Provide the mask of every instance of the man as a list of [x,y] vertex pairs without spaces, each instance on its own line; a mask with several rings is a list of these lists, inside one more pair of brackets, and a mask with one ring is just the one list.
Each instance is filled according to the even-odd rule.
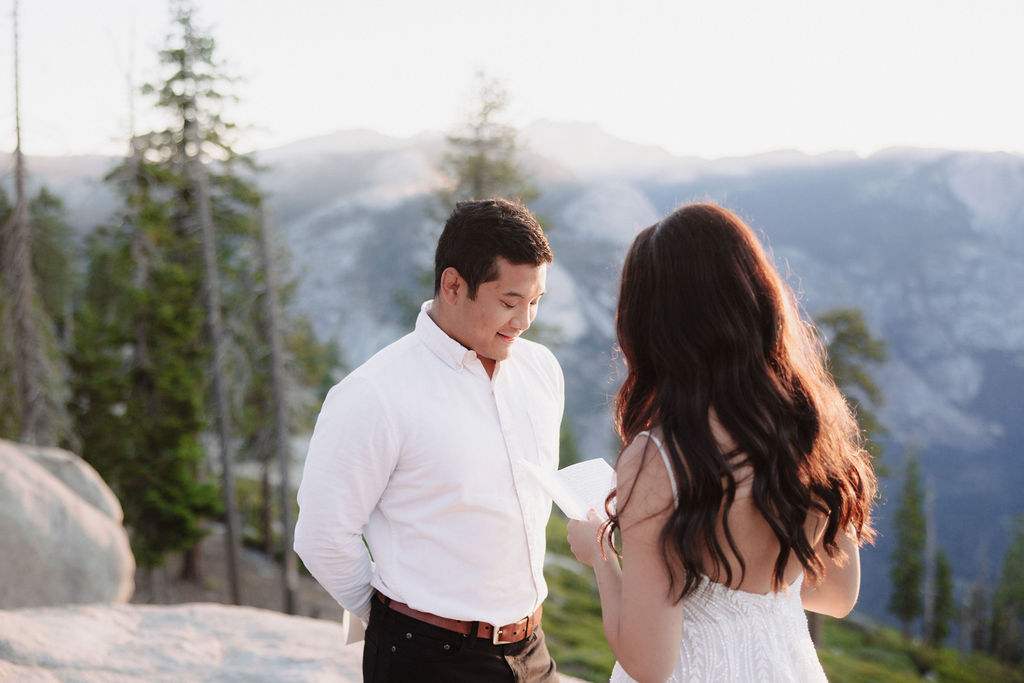
[[552,502],[523,469],[522,459],[552,470],[557,467],[559,429],[563,407],[563,375],[553,355],[544,346],[518,338],[530,327],[543,294],[552,251],[538,223],[522,204],[493,199],[459,203],[446,223],[435,253],[435,298],[424,303],[413,332],[382,350],[330,390],[315,426],[298,495],[300,510],[295,532],[295,550],[313,575],[341,605],[367,623],[363,659],[364,681],[556,681],[557,676],[540,627],[541,604],[547,593],[543,572],[545,530]]

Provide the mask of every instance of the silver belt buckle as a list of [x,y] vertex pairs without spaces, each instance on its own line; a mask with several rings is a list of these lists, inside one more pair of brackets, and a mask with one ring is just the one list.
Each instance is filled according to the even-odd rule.
[[492,627],[492,643],[495,645],[509,644],[513,642],[509,640],[501,640],[499,637],[503,629],[496,627]]
[[[493,630],[492,635],[492,643],[496,645],[505,644],[509,644],[518,641],[504,640],[500,640],[499,635],[503,629],[491,626]],[[507,626],[512,627],[520,623],[525,622],[524,628],[529,632],[533,616],[531,615]]]

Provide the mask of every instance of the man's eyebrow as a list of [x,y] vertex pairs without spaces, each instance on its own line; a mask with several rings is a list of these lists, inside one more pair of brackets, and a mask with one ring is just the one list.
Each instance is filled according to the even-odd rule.
[[[502,296],[507,296],[520,298],[525,300],[526,296],[515,291],[507,291],[502,294]],[[537,295],[537,298],[546,294],[546,289]]]

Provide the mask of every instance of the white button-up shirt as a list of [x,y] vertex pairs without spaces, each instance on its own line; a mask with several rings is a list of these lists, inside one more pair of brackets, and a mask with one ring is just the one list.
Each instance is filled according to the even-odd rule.
[[552,501],[517,461],[527,460],[549,469],[556,469],[564,389],[562,372],[553,355],[542,345],[518,338],[508,359],[498,362],[490,378],[475,354],[448,336],[428,317],[429,301],[419,313],[414,332],[383,349],[328,392],[311,439],[298,496],[300,509],[295,531],[295,550],[311,573],[341,605],[366,621],[373,588],[418,610],[450,618],[504,625],[530,615],[548,595],[543,573],[546,528]]

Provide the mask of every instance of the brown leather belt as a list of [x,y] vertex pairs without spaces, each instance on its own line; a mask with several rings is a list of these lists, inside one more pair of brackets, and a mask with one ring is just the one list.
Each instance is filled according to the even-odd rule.
[[[506,644],[518,642],[530,636],[540,624],[542,612],[542,605],[533,614],[518,621],[496,628],[489,623],[457,620],[443,617],[413,609],[406,604],[388,598],[378,591],[376,595],[379,600],[394,611],[435,626],[464,635],[488,639],[495,644]],[[476,633],[472,632],[476,624]]]

